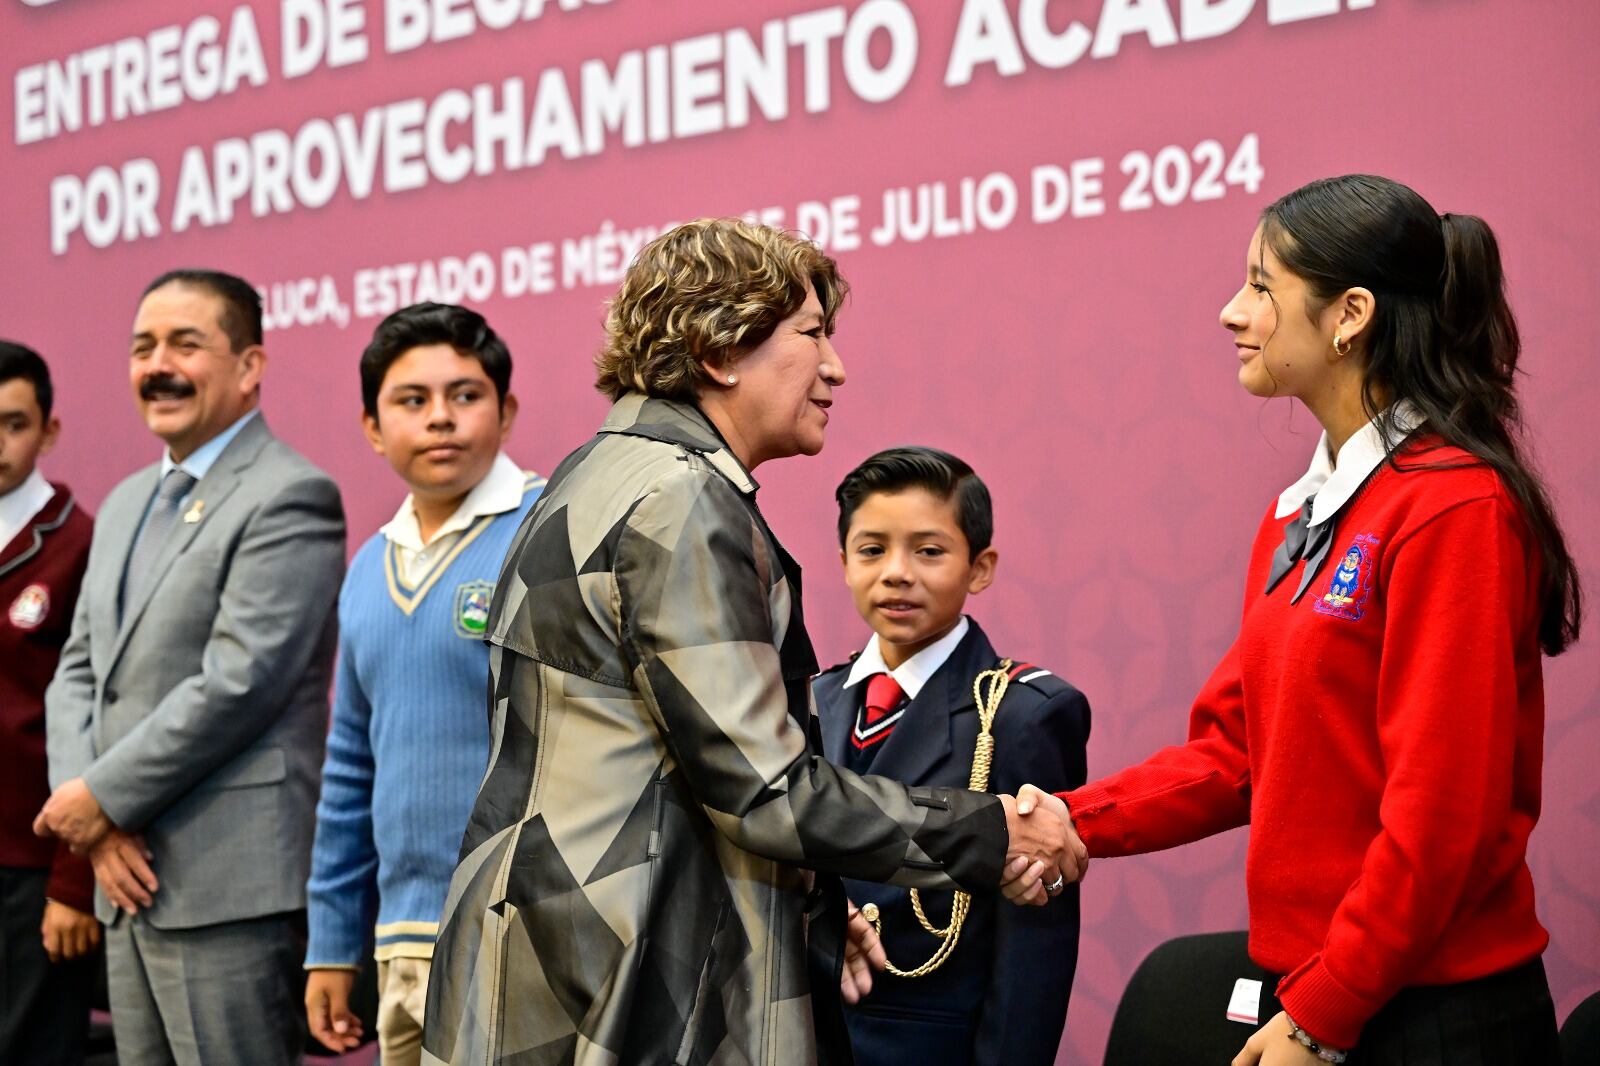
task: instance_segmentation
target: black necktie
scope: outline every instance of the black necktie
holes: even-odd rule
[[[1291,599],[1291,603],[1297,603],[1329,554],[1337,514],[1316,526],[1310,525],[1315,496],[1305,499],[1300,512],[1285,528],[1283,541],[1274,553],[1264,594],[1270,593],[1290,571],[1298,560],[1304,559],[1306,565],[1297,589]]]

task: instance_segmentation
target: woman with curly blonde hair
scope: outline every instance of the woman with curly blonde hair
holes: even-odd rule
[[[756,508],[753,470],[767,460],[821,451],[834,391],[846,377],[830,338],[846,286],[831,258],[802,238],[737,220],[702,220],[671,230],[640,251],[610,309],[596,386],[615,401],[597,435],[562,462],[511,547],[490,614],[492,752],[444,911],[425,1023],[425,1061],[476,1064],[529,1061],[571,1063],[849,1062],[840,998],[865,988],[862,959],[840,979],[847,911],[839,875],[921,888],[990,891],[1038,858],[1075,869],[1058,819],[1018,820],[1012,798],[859,777],[822,760],[812,738],[810,680],[818,668],[801,612],[799,571]],[[856,917],[850,936],[871,945],[870,930]]]

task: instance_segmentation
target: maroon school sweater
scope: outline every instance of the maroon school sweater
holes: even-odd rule
[[[64,486],[55,485],[52,499],[0,552],[0,688],[0,866],[51,869],[47,896],[84,912],[92,912],[93,877],[87,861],[73,856],[59,842],[34,836],[30,825],[49,794],[45,740],[44,695],[71,629],[73,611],[87,563],[93,522]]]
[[[1263,595],[1272,556],[1287,523],[1267,512],[1251,555],[1239,637],[1198,696],[1189,720],[1189,741],[1065,796],[1091,855],[1118,855],[1169,847],[1249,822],[1247,872],[1251,956],[1268,971],[1287,975],[1277,991],[1287,1013],[1313,1036],[1335,1047],[1357,1046],[1364,1023],[1402,987],[1462,982],[1514,967],[1539,955],[1549,939],[1535,915],[1533,882],[1524,855],[1540,806],[1544,699],[1538,630],[1538,554],[1519,507],[1492,470],[1474,467],[1400,471],[1382,466],[1338,518],[1330,557],[1298,603],[1291,603],[1304,564]],[[1471,462],[1465,453],[1442,447],[1425,455],[1402,456],[1401,465]]]

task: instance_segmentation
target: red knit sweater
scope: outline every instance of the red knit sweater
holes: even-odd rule
[[[83,912],[92,912],[93,877],[87,861],[72,856],[62,844],[32,835],[32,820],[49,795],[45,745],[44,695],[70,631],[73,611],[86,566],[93,523],[64,486],[54,485],[55,495],[9,544],[0,545],[0,712],[0,866],[51,869],[46,895]]]
[[[1328,559],[1298,604],[1290,605],[1303,563],[1264,596],[1270,561],[1287,522],[1267,513],[1252,552],[1239,637],[1199,694],[1191,712],[1188,744],[1163,750],[1138,765],[1065,795],[1091,856],[1121,855],[1167,848],[1248,822],[1252,824],[1247,863],[1251,956],[1269,972],[1288,974],[1277,991],[1290,1017],[1335,1048],[1355,1046],[1365,1022],[1402,987],[1465,981],[1516,966],[1540,954],[1549,938],[1537,920],[1525,846],[1540,809],[1544,692],[1537,632],[1537,552],[1517,504],[1488,468],[1400,471],[1382,466],[1339,518]],[[1465,453],[1442,449],[1400,463],[1466,461]]]

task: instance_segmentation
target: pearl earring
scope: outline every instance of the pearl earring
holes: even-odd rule
[[[729,374],[727,378],[727,384],[732,385],[737,384],[737,376]]]

